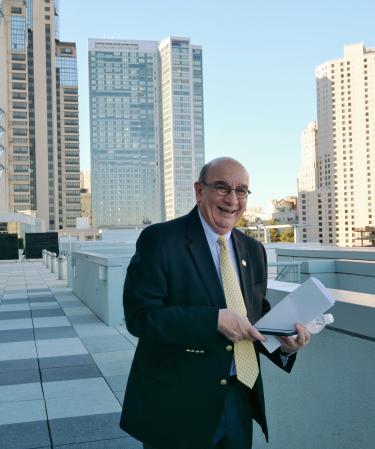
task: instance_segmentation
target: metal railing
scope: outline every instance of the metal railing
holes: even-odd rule
[[[302,261],[296,261],[290,262],[284,261],[286,262],[268,262],[268,278],[279,281],[296,283],[301,284],[301,267]],[[277,269],[272,270],[273,267]]]

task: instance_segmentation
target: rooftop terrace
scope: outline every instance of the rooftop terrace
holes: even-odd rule
[[[0,449],[141,449],[141,444],[123,432],[118,426],[123,396],[136,342],[122,324],[107,326],[61,281],[38,261],[0,262]],[[330,289],[337,301],[332,311],[336,319],[334,325],[313,337],[310,345],[299,354],[293,372],[289,375],[275,368],[265,359],[262,364],[270,431],[270,443],[266,444],[259,429],[255,428],[254,449],[371,449],[375,438],[375,295],[350,291]],[[121,285],[128,256],[121,258],[114,254],[114,261],[104,261],[104,254],[79,254],[74,269],[75,279],[81,279],[79,260],[88,264],[91,259],[106,268],[82,272],[82,282],[88,290],[93,286],[97,289],[104,283]],[[270,281],[267,296],[273,304],[297,286],[291,283]],[[117,270],[114,282],[111,273],[112,268]],[[114,295],[108,290],[108,300]]]
[[[56,280],[57,276],[49,272],[40,262],[0,263],[0,449],[51,449],[141,449],[141,444],[122,431],[118,426],[123,397],[128,374],[136,343],[134,337],[128,334],[124,326],[109,327],[104,324],[65,287],[66,282]]]

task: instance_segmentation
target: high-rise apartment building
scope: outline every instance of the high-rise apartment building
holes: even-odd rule
[[[2,2],[2,20],[0,26],[0,117],[3,133],[0,150],[0,210],[13,212],[20,211],[35,211],[38,218],[44,219],[48,229],[75,227],[75,219],[80,216],[78,93],[76,54],[75,43],[58,41],[58,14],[56,1],[50,0],[7,0]]]
[[[322,243],[343,246],[358,246],[356,229],[375,225],[375,92],[373,88],[375,81],[375,49],[366,48],[361,44],[344,46],[344,58],[330,61],[321,65],[316,69],[317,91],[317,124],[315,189],[311,190],[315,195],[314,203],[309,209],[309,223],[314,226],[303,228],[302,240],[317,240]],[[299,197],[303,200],[303,195],[308,191],[302,188],[300,177]],[[317,239],[312,233],[315,226],[317,230]]]
[[[202,55],[200,47],[194,46],[186,38],[169,38],[159,43],[154,41],[110,40],[89,40],[89,47],[92,195],[93,225],[139,225],[173,218],[185,214],[193,205],[192,184],[204,162]]]
[[[306,227],[298,228],[298,232],[302,234],[299,240],[305,242],[309,241],[314,242],[319,242],[318,221],[318,215],[322,213],[321,207],[318,214],[318,189],[317,150],[317,126],[315,121],[309,123],[307,127],[301,134],[301,163],[298,175],[298,202],[297,200],[299,222],[302,226],[305,223]]]

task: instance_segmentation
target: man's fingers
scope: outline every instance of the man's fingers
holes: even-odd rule
[[[265,341],[266,337],[261,334],[254,326],[252,326],[247,317],[239,315],[238,313],[234,312],[229,309],[220,309],[219,312],[218,324],[218,328],[219,332],[223,333],[227,338],[234,342],[236,342],[247,339]]]
[[[250,327],[249,326],[248,333],[249,335],[252,339],[262,341],[266,341],[267,338],[262,334],[253,326],[249,323]]]
[[[306,327],[299,323],[296,324],[296,329],[298,333],[297,336],[297,343],[301,346],[303,346],[309,343],[310,338],[310,334],[306,328]]]
[[[282,349],[287,352],[293,352],[297,351],[305,346],[309,343],[310,339],[310,333],[302,324],[298,323],[296,325],[297,335],[293,337],[279,337],[279,339],[282,344]]]

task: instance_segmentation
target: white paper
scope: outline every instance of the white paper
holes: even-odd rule
[[[331,294],[319,280],[313,277],[311,277],[276,304],[270,311],[253,325],[258,328],[283,329],[287,330],[295,328],[295,323],[299,322],[304,325],[317,318],[318,315],[325,312],[334,305],[335,301]],[[281,345],[278,339],[271,335],[267,335],[267,341],[262,343],[269,352],[273,352]]]

